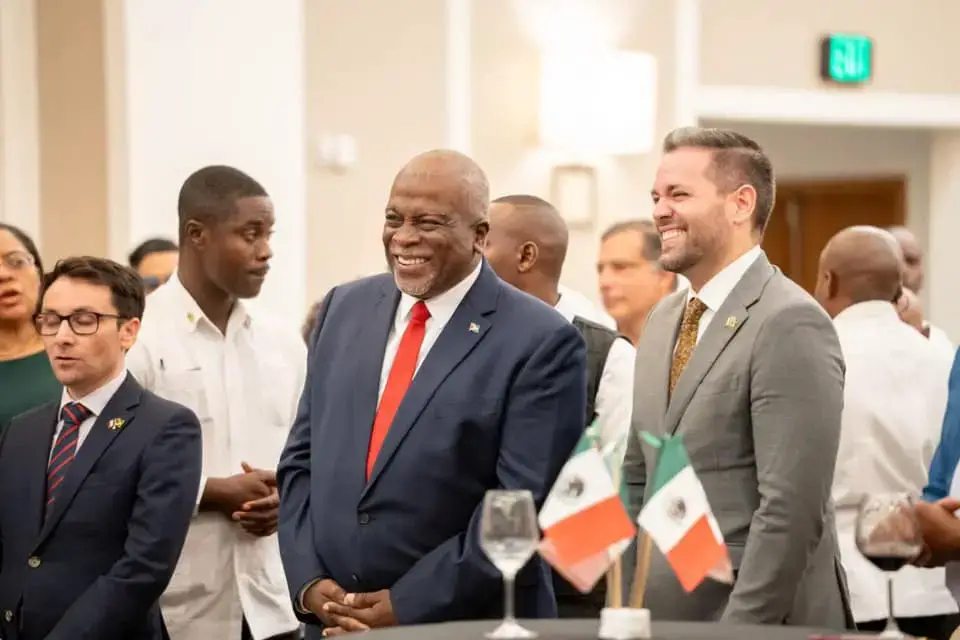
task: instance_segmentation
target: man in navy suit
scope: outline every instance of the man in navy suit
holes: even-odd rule
[[[502,614],[502,577],[479,548],[480,512],[487,489],[530,489],[538,509],[582,433],[586,402],[586,347],[577,330],[549,306],[503,283],[481,258],[488,227],[489,187],[485,175],[471,159],[452,151],[430,151],[411,160],[396,177],[385,212],[383,241],[391,272],[336,287],[324,298],[311,342],[307,379],[297,417],[278,468],[281,553],[296,609],[306,623],[324,626],[327,635],[392,625],[494,617]],[[536,557],[516,577],[516,605],[520,617],[556,617],[550,570]],[[306,637],[321,637],[314,625]]]
[[[145,391],[125,369],[124,353],[134,344],[144,308],[144,288],[133,269],[95,257],[62,260],[46,278],[36,322],[56,376],[64,386],[62,400],[13,418],[0,445],[0,562],[0,637],[9,640],[158,640],[168,637],[156,602],[170,580],[183,545],[199,491],[202,451],[200,425],[192,411]]]

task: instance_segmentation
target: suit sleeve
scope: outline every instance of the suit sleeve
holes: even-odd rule
[[[750,383],[752,434],[754,442],[759,499],[759,505],[752,518],[741,565],[723,620],[731,622],[757,624],[782,624],[791,610],[805,570],[824,533],[824,514],[828,511],[839,444],[845,370],[839,341],[833,325],[822,310],[810,303],[789,306],[765,320],[754,343]]]
[[[181,408],[146,449],[140,462],[140,476],[122,555],[106,574],[97,579],[69,608],[46,640],[72,640],[76,638],[109,638],[122,637],[143,620],[169,584],[181,553],[192,517],[202,464],[202,440],[200,424],[196,416],[186,408]]]
[[[935,501],[948,496],[951,483],[960,455],[960,351],[958,351],[953,363],[949,379],[949,391],[947,405],[943,420],[940,438],[929,469],[928,483],[923,492],[923,498],[928,501]]]
[[[538,510],[585,428],[587,376],[585,343],[575,327],[567,325],[542,338],[542,343],[523,366],[510,389],[502,424],[502,436],[496,472],[498,488],[510,490],[530,490]],[[475,610],[479,603],[496,601],[502,592],[502,580],[499,573],[486,558],[479,546],[479,534],[482,506],[478,506],[471,517],[467,530],[449,539],[419,560],[390,590],[394,614],[400,624],[436,622],[464,617],[463,602]],[[517,576],[517,584],[534,584],[546,574],[538,557],[534,558]]]
[[[316,408],[312,406],[312,383],[315,367],[322,366],[317,357],[317,346],[322,338],[322,329],[335,289],[323,300],[307,356],[308,362],[306,377],[293,425],[279,462],[277,476],[280,499],[278,522],[278,534],[281,557],[287,578],[295,613],[301,621],[319,625],[319,620],[302,607],[301,599],[304,592],[312,583],[327,577],[327,571],[315,546],[310,504],[311,470],[310,465],[312,425],[311,420]]]

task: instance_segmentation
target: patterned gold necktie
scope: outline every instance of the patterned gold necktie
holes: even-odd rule
[[[707,307],[699,298],[692,298],[686,305],[681,324],[678,338],[671,365],[669,391],[671,396],[681,374],[689,361],[697,342],[699,322]]]

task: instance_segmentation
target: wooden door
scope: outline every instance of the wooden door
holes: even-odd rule
[[[853,225],[894,226],[904,224],[906,215],[905,179],[891,179],[800,182],[786,182],[778,185],[775,208],[764,235],[763,247],[772,263],[776,264],[789,277],[811,292],[815,286],[820,253],[828,240],[840,230]]]

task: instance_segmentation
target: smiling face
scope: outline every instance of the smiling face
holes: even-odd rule
[[[713,150],[695,147],[681,147],[664,155],[657,173],[652,193],[654,205],[653,217],[662,242],[660,264],[664,269],[687,276],[696,291],[721,269],[751,245],[752,214],[756,201],[756,193],[752,186],[744,185],[726,194],[719,188],[714,176]]]
[[[34,259],[26,247],[10,232],[0,228],[0,322],[17,324],[29,322],[35,310],[40,288],[40,275]]]
[[[270,243],[275,221],[273,204],[269,197],[244,197],[236,200],[233,214],[218,220],[203,222],[194,219],[187,223],[187,234],[200,254],[205,274],[219,289],[238,298],[253,298],[259,294],[269,268],[269,262],[273,254]]]
[[[428,299],[448,290],[468,275],[476,266],[483,250],[488,224],[472,207],[467,184],[460,172],[440,170],[431,171],[403,171],[393,185],[386,208],[382,238],[388,263],[399,289],[408,295],[421,299]]]

